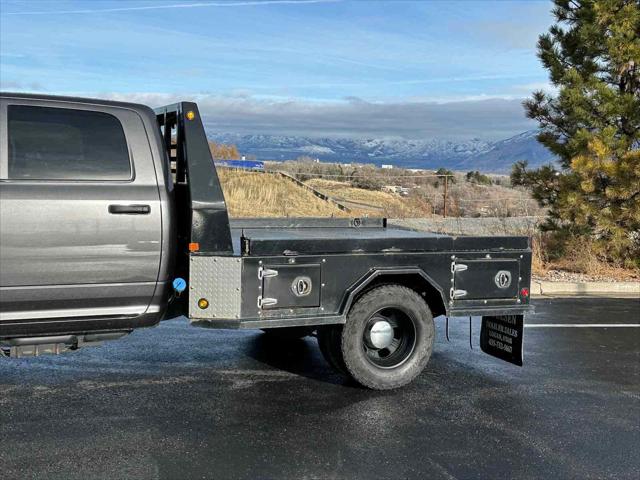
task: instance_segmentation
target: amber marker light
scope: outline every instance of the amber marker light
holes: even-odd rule
[[[198,242],[192,242],[188,244],[188,248],[189,252],[194,252],[198,251],[200,247]]]
[[[195,113],[192,111],[188,111],[186,114],[186,118],[191,121],[195,119]]]
[[[209,303],[207,299],[203,298],[202,298],[198,300],[198,306],[199,308],[204,310],[205,309],[209,306]]]

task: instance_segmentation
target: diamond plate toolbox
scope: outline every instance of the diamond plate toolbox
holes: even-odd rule
[[[218,257],[193,255],[190,260],[190,279],[189,312],[190,318],[211,319],[235,319],[240,317],[241,309],[241,274],[242,266],[241,259],[237,257]],[[209,302],[209,306],[205,309],[198,308],[198,300],[203,298]]]

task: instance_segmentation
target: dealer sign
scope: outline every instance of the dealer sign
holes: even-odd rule
[[[483,316],[482,321],[480,339],[480,346],[482,351],[488,354],[508,362],[519,366],[523,366],[523,349],[524,315],[506,315],[504,316]]]

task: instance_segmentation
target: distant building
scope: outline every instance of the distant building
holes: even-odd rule
[[[382,164],[381,167],[383,169],[392,169],[394,168],[393,165],[386,164]]]
[[[216,167],[223,167],[240,169],[249,170],[264,170],[264,162],[260,161],[242,160],[231,160],[215,159],[214,163]]]

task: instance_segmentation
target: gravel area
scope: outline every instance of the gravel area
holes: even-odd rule
[[[533,275],[533,280],[538,280],[556,282],[575,282],[579,283],[592,282],[605,282],[614,283],[624,281],[639,282],[640,280],[637,276],[622,280],[620,279],[602,275],[590,275],[579,273],[557,270],[550,270],[544,275]]]

